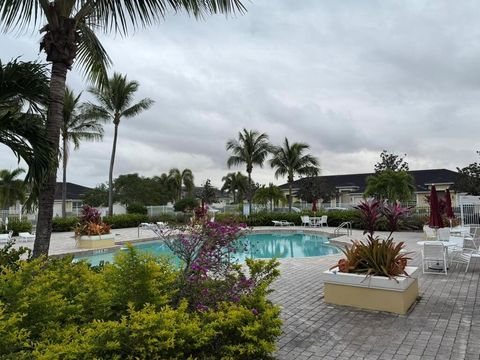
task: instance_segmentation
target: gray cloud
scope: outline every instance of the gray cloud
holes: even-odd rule
[[[303,141],[310,144],[313,153],[319,157],[325,174],[371,171],[382,148],[406,154],[412,168],[427,168],[464,166],[477,158],[480,106],[480,29],[477,24],[480,10],[476,2],[464,0],[458,2],[417,0],[390,2],[379,0],[369,2],[324,0],[279,1],[259,0],[247,4],[247,15],[236,17],[215,16],[198,22],[181,14],[168,17],[163,24],[126,37],[101,35],[103,42],[114,62],[114,69],[140,82],[139,96],[155,99],[155,106],[137,118],[124,120],[120,126],[119,148],[115,173],[137,172],[149,176],[165,172],[171,167],[189,167],[195,172],[198,184],[210,177],[216,185],[227,171],[225,142],[244,127],[268,133],[274,143],[280,143],[286,135],[292,141]],[[106,181],[113,128],[107,124],[104,143],[83,143],[81,149],[71,155],[69,179],[89,186]],[[2,61],[21,55],[26,59],[44,59],[37,46],[38,35],[16,37],[1,35]],[[253,170],[255,179],[263,183],[274,181],[273,172],[267,167]],[[80,92],[87,86],[76,69],[69,74],[68,83]],[[15,158],[4,148],[0,146],[0,167],[15,167]]]

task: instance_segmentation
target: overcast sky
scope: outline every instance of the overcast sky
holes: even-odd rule
[[[480,8],[477,1],[333,0],[253,0],[246,3],[248,14],[236,17],[214,16],[199,22],[184,15],[171,15],[161,24],[126,37],[102,36],[103,43],[114,62],[113,70],[124,73],[141,84],[138,98],[149,97],[155,101],[154,107],[136,118],[124,120],[120,125],[115,175],[137,172],[145,176],[159,175],[173,167],[192,169],[199,185],[209,177],[217,187],[227,172],[225,142],[244,127],[268,133],[273,144],[279,144],[286,135],[290,141],[306,141],[321,163],[322,175],[371,172],[382,148],[406,155],[411,169],[463,167],[479,158],[474,151],[479,149],[480,120]],[[107,180],[114,125],[108,124],[103,143],[82,143],[80,150],[71,154],[67,180],[91,187]],[[38,50],[39,34],[19,36],[0,34],[0,59],[6,61],[21,55],[23,60],[46,60]],[[272,171],[267,163],[264,169],[254,168],[253,179],[261,183],[283,183],[284,179],[275,180]],[[78,92],[88,87],[77,68],[68,74],[68,84]],[[16,159],[8,148],[0,147],[0,168],[16,168]]]

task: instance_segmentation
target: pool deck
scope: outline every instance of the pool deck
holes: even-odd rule
[[[320,257],[280,259],[281,276],[274,284],[275,291],[270,295],[272,301],[282,307],[283,333],[278,340],[276,358],[281,360],[360,359],[405,359],[409,360],[480,359],[480,261],[474,259],[467,274],[463,267],[450,270],[448,276],[440,274],[426,274],[419,277],[420,294],[421,298],[409,314],[399,315],[328,305],[323,302],[323,284],[320,278],[321,273],[336,263],[341,254]],[[423,234],[416,232],[400,232],[393,235],[396,240],[405,242],[408,251],[412,252],[411,264],[417,267],[420,263],[420,247],[417,242],[423,239]],[[52,237],[50,254],[79,253],[71,233],[54,233]],[[119,242],[134,240],[146,241],[152,238],[152,233],[140,230],[140,238],[137,234],[137,228],[113,230]],[[254,228],[255,232],[283,231],[296,232],[300,231],[333,234],[335,228],[269,227]],[[362,238],[362,232],[354,230],[352,236],[337,237],[331,241],[347,243],[353,238]],[[21,244],[31,247],[33,243]]]

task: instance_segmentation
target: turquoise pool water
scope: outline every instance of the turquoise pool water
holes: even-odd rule
[[[305,234],[301,233],[270,233],[266,234],[250,234],[239,239],[237,250],[235,256],[239,262],[244,262],[246,258],[255,258],[259,259],[270,258],[299,258],[334,254],[340,252],[337,248],[329,244],[329,240],[327,236]],[[160,241],[152,241],[148,242],[134,244],[136,249],[156,255],[172,255],[171,251]],[[78,257],[77,260],[85,259],[93,265],[98,265],[101,261],[112,262],[114,257],[114,252],[96,254],[84,257]]]

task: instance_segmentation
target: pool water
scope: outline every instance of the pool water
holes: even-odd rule
[[[330,244],[328,236],[306,234],[302,233],[268,233],[266,234],[249,234],[239,239],[236,247],[237,251],[235,257],[238,262],[244,262],[246,258],[264,259],[271,258],[299,258],[335,254],[339,252],[337,248]],[[134,244],[136,249],[147,252],[154,255],[172,255],[172,253],[162,241],[152,241],[148,242]],[[101,261],[108,262],[112,262],[116,252],[107,252],[84,257],[77,257],[78,260],[84,259],[93,265],[98,265]]]

